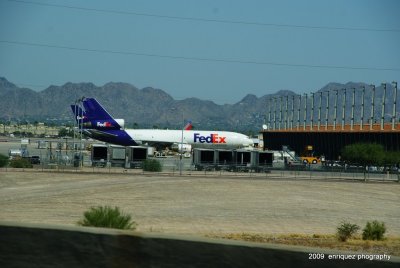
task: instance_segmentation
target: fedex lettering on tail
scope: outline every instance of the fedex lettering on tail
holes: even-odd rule
[[[226,143],[226,137],[220,136],[217,134],[210,134],[210,136],[201,136],[200,133],[194,133],[194,143],[198,142],[201,143],[211,143],[222,144]]]
[[[96,126],[98,127],[102,127],[109,128],[114,126],[109,122],[105,121],[106,122],[100,122],[98,120]]]

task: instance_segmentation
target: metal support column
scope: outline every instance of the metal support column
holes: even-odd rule
[[[294,123],[294,109],[295,95],[292,95],[292,105],[291,109],[292,107],[291,118],[291,124],[290,128],[293,129]]]
[[[269,111],[268,116],[268,129],[271,129],[271,124],[272,126],[271,122],[271,118],[272,120],[271,116],[272,104],[271,104],[272,102],[270,97],[268,100]]]
[[[344,91],[342,99],[343,100],[342,103],[342,130],[344,130],[345,124],[345,118],[346,112],[345,114],[346,102],[346,88],[344,88]]]
[[[338,90],[335,90],[336,94],[335,93],[334,109],[333,127],[333,130],[336,130],[337,116],[337,110],[338,94]]]
[[[329,103],[330,95],[330,91],[327,91],[326,107],[325,123],[325,130],[329,129],[328,128],[329,114]]]
[[[307,112],[307,103],[308,99],[307,94],[305,94],[304,111],[304,119],[303,126],[303,130],[306,130]]]
[[[394,88],[393,99],[393,104],[392,121],[392,130],[395,130],[396,128],[396,111],[397,95],[397,82],[392,82]]]
[[[300,120],[301,104],[301,95],[297,95],[299,96],[298,109],[297,125],[297,130],[299,130],[300,124]]]
[[[372,90],[371,105],[370,123],[370,130],[373,130],[374,116],[375,110],[374,112],[375,108],[375,101],[374,103],[375,95],[375,85],[370,85],[372,86]]]
[[[319,104],[318,113],[318,122],[317,129],[320,130],[321,120],[321,114],[322,98],[322,92],[320,92]]]
[[[382,83],[383,89],[382,105],[381,114],[381,130],[384,130],[384,122],[385,112],[386,96],[386,83]]]
[[[351,130],[353,130],[354,124],[354,116],[355,100],[355,88],[353,88],[352,96],[352,100],[351,115]]]
[[[363,128],[364,112],[364,106],[365,90],[365,86],[363,86],[361,102],[361,111],[360,126],[360,130],[364,129]]]
[[[314,108],[314,93],[311,93],[311,107],[310,122],[310,130],[313,130],[313,124]]]
[[[274,110],[273,125],[273,129],[276,130],[276,121],[277,117],[276,119],[277,113],[277,98],[273,98],[274,102]]]
[[[284,119],[285,119],[285,129],[288,129],[289,127],[289,112],[288,107],[289,97],[287,94],[286,99],[286,111],[285,113],[286,115]]]
[[[280,114],[279,125],[279,129],[280,131],[283,121],[282,123],[283,115],[283,96],[281,96],[280,99]]]

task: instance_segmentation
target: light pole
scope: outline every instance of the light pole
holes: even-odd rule
[[[79,145],[79,167],[82,167],[83,165],[82,147],[83,129],[83,108],[79,108],[78,104],[80,104],[81,105],[85,98],[84,96],[75,101],[75,105],[74,110],[75,108],[75,114],[77,118],[77,123],[79,132],[78,135],[79,140],[80,138]],[[75,140],[75,135],[74,138]]]
[[[66,157],[68,154],[68,139],[69,137],[68,136],[64,136],[63,139],[65,139],[65,145],[66,143],[65,151],[66,149],[65,153]]]
[[[183,150],[183,144],[184,128],[185,123],[184,120],[184,113],[182,110],[182,120],[181,135],[181,139],[180,156],[180,162],[179,167],[180,177],[182,174],[182,166]]]

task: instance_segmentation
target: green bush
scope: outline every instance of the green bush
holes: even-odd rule
[[[8,165],[9,161],[9,159],[6,155],[0,154],[0,167],[4,167]]]
[[[363,240],[383,240],[384,238],[384,234],[386,231],[386,227],[384,222],[379,222],[375,220],[371,223],[372,222],[368,222],[363,230],[362,236]]]
[[[384,161],[386,152],[385,152],[384,148],[381,144],[369,143],[356,143],[345,146],[342,150],[342,159],[350,163],[364,165],[362,166],[375,165],[381,165]]]
[[[340,241],[345,242],[355,234],[357,233],[357,232],[360,228],[358,225],[343,221],[337,228],[337,236]]]
[[[17,158],[10,161],[10,166],[14,168],[33,168],[33,166],[27,159],[21,158]]]
[[[130,229],[134,230],[136,227],[136,223],[133,221],[131,221],[131,216],[120,211],[118,207],[111,208],[110,206],[100,206],[96,207],[91,207],[89,211],[84,212],[84,220],[78,221],[78,225],[86,226],[99,227],[119,229]]]
[[[143,163],[142,168],[143,166],[143,171],[159,172],[162,171],[162,167],[160,162],[158,160],[152,159],[146,159]]]

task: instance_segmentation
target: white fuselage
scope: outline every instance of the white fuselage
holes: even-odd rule
[[[176,143],[189,144],[195,147],[213,147],[217,148],[224,147],[245,147],[253,145],[253,141],[246,135],[234,132],[224,131],[187,130],[171,130],[149,129],[125,129],[126,133],[134,140],[138,142],[139,141],[143,143]]]

